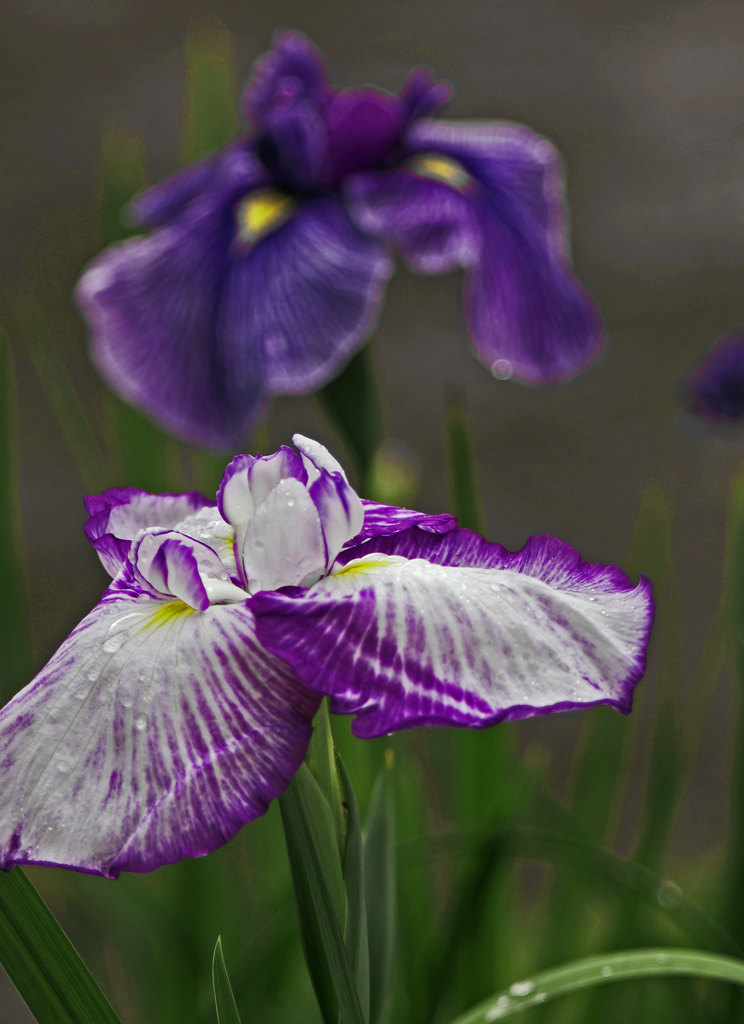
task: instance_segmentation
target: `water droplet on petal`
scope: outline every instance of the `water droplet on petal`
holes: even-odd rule
[[[147,722],[147,716],[144,714],[139,714],[135,720],[135,727],[138,731],[142,731],[145,727]]]
[[[120,634],[115,634],[106,640],[103,644],[103,650],[108,653],[114,653],[119,650],[123,642],[123,636]]]
[[[69,770],[69,764],[63,761],[59,761],[57,764],[57,768],[60,773],[67,773]]]
[[[493,376],[503,380],[511,378],[513,376],[514,370],[513,364],[507,359],[498,359],[492,364],[491,369]]]
[[[133,697],[124,697],[121,702],[124,708],[131,708],[133,705]]]

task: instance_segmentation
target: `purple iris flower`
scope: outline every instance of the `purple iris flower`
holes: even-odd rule
[[[91,263],[78,285],[76,297],[90,324],[93,358],[112,387],[181,438],[226,450],[238,447],[271,395],[309,392],[333,378],[370,332],[392,265],[389,250],[396,247],[415,271],[432,274],[465,267],[464,317],[477,354],[496,375],[539,385],[569,377],[588,365],[603,345],[602,323],[594,303],[572,273],[566,247],[560,160],[551,144],[523,126],[502,122],[445,122],[429,117],[449,99],[450,89],[421,69],[414,70],[397,96],[370,87],[340,91],[330,86],[322,59],[310,42],[296,33],[286,33],[259,63],[241,101],[252,133],[139,195],[129,207],[134,221],[154,231],[109,248]]]
[[[696,438],[704,434],[735,439],[744,435],[744,335],[740,332],[722,334],[696,363],[680,384],[678,391],[687,413],[682,424],[684,432]]]
[[[0,866],[51,864],[116,878],[121,870],[146,871],[188,856],[203,855],[224,843],[283,792],[304,758],[320,698],[328,694],[333,712],[354,714],[353,731],[363,738],[413,726],[452,725],[482,728],[502,721],[605,703],[629,713],[634,686],[642,676],[653,611],[650,583],[642,577],[636,588],[617,567],[587,564],[570,545],[549,536],[534,537],[516,554],[457,525],[452,515],[429,515],[358,499],[338,464],[322,446],[296,434],[297,453],[285,446],[269,457],[238,455],[227,468],[215,505],[193,494],[157,496],[129,488],[89,499],[88,534],[113,580],[108,590],[35,679],[0,712]]]

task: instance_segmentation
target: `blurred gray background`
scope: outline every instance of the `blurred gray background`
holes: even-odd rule
[[[387,433],[421,461],[418,508],[434,512],[448,507],[444,438],[445,385],[466,396],[488,536],[516,549],[533,533],[555,533],[593,561],[623,563],[646,481],[655,477],[674,506],[676,574],[688,684],[720,596],[726,507],[732,471],[743,461],[743,444],[712,439],[693,442],[679,431],[673,386],[692,360],[721,332],[744,324],[744,5],[734,2],[639,2],[635,0],[398,0],[232,2],[116,0],[3,0],[0,46],[0,318],[7,321],[16,360],[21,444],[22,511],[36,666],[40,666],[99,597],[106,579],[82,533],[84,489],[31,364],[12,334],[12,296],[30,283],[55,330],[55,343],[94,423],[105,408],[105,389],[87,359],[85,329],[69,297],[75,279],[98,248],[98,183],[101,137],[112,128],[145,139],[147,174],[152,182],[173,171],[179,160],[185,33],[202,18],[219,19],[234,37],[239,83],[280,27],[307,33],[325,54],[336,85],[371,83],[395,91],[411,65],[425,63],[457,89],[445,116],[521,121],[553,140],[565,158],[575,268],[603,309],[610,341],[605,357],[577,380],[541,391],[497,380],[471,356],[460,312],[461,275],[419,279],[401,267],[393,278],[372,346],[383,392]],[[700,730],[702,743],[680,815],[676,845],[679,863],[714,867],[725,832],[732,682],[724,673]],[[522,724],[522,734],[551,750],[553,783],[560,793],[583,722],[574,713]],[[322,440],[342,454],[312,397],[276,401],[266,428],[273,447],[298,430]],[[638,690],[636,771],[645,770],[654,673]],[[625,815],[628,846],[642,809],[631,801]],[[11,999],[0,1020],[21,1020]]]

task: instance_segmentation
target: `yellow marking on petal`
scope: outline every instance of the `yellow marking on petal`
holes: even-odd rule
[[[470,181],[470,176],[461,164],[456,161],[438,154],[425,154],[412,158],[408,163],[409,169],[420,176],[441,182],[457,189],[464,189]]]
[[[159,628],[184,615],[189,615],[194,614],[196,610],[181,600],[177,599],[162,604],[145,619],[140,625],[140,629],[151,628]]]
[[[250,192],[239,204],[237,214],[240,236],[244,242],[253,243],[271,231],[275,230],[289,218],[297,206],[296,200],[280,190],[271,187]]]
[[[332,572],[332,576],[349,576],[364,575],[368,569],[388,567],[396,563],[393,559],[382,557],[382,558],[373,560],[362,559],[354,560],[346,565],[339,568],[335,568]]]

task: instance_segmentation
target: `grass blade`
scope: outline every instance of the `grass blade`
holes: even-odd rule
[[[339,755],[338,764],[348,815],[348,827],[343,871],[347,909],[344,935],[349,960],[365,1021],[369,1021],[370,991],[370,971],[365,889],[365,859],[360,817],[355,793],[348,773]]]
[[[18,470],[17,427],[12,359],[9,344],[0,327],[0,511],[4,527],[0,535],[0,578],[4,582],[0,591],[0,705],[11,697],[32,676],[31,640],[24,568]]]
[[[450,1024],[486,1024],[518,1014],[562,995],[613,981],[678,975],[710,978],[744,986],[744,961],[694,950],[666,949],[647,949],[627,951],[591,957],[535,974],[532,978],[512,985],[508,990],[492,997],[450,1022]]]
[[[218,937],[215,947],[212,968],[212,976],[215,1006],[218,1024],[241,1024],[240,1018],[225,964],[222,948],[221,937]]]
[[[385,761],[374,788],[366,821],[364,847],[365,892],[369,949],[370,995],[370,1024],[387,1024],[391,1008],[395,961],[397,923],[396,876],[396,823],[393,766],[393,751],[387,750]]]
[[[483,533],[483,524],[475,479],[475,470],[466,411],[460,405],[452,403],[449,407],[446,420],[447,445],[450,491],[453,512],[457,517],[459,526]]]
[[[338,886],[336,871],[340,872],[334,829],[326,800],[308,768],[303,763],[279,801],[291,870],[297,912],[306,960],[318,1001],[326,1024],[336,1024],[339,1012],[343,1024],[364,1024],[364,1017],[345,946],[340,921],[343,912],[334,896]]]
[[[52,334],[45,317],[33,293],[29,290],[14,297],[11,306],[19,329],[18,333],[30,357],[83,483],[90,493],[100,492],[110,481],[107,462],[95,433],[53,343]]]
[[[121,1024],[120,1020],[60,926],[26,875],[17,867],[9,872],[0,872],[0,962],[39,1024]]]
[[[380,397],[370,351],[365,347],[355,355],[337,377],[318,391],[317,395],[320,403],[332,426],[338,433],[347,446],[357,472],[360,494],[367,496],[372,460],[382,441],[382,414]]]

